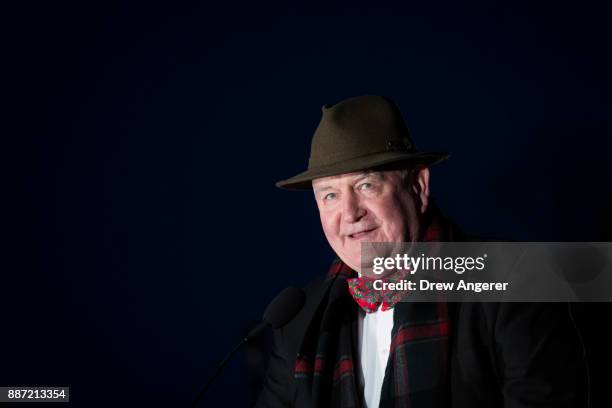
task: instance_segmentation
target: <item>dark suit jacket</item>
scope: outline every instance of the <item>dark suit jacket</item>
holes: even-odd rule
[[[565,303],[454,303],[449,305],[451,324],[450,347],[450,377],[446,386],[449,395],[441,399],[437,389],[419,399],[425,402],[424,406],[435,407],[447,406],[473,408],[483,407],[490,408],[548,407],[553,408],[588,406],[588,375],[583,346],[571,314],[570,304]],[[299,389],[294,381],[294,371],[296,356],[307,329],[316,315],[316,311],[329,287],[322,278],[305,288],[307,296],[305,305],[298,315],[287,325],[274,333],[275,346],[270,359],[268,373],[258,400],[255,407],[310,407],[310,396],[308,390]]]

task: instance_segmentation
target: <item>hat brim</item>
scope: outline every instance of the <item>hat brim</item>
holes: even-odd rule
[[[427,152],[417,153],[395,152],[383,152],[332,164],[328,166],[324,166],[310,169],[295,176],[288,179],[277,182],[276,186],[283,189],[294,190],[308,190],[312,189],[312,180],[323,177],[331,176],[363,170],[381,165],[404,161],[408,162],[413,165],[421,165],[430,166],[440,162],[450,157],[450,154],[443,152]]]

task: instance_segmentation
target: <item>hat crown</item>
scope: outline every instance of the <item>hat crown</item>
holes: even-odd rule
[[[312,188],[312,181],[319,178],[349,173],[362,170],[375,168],[385,165],[400,166],[404,168],[418,165],[429,166],[448,158],[450,154],[443,152],[418,152],[414,144],[398,107],[388,98],[383,96],[365,95],[347,99],[332,106],[326,105],[322,108],[323,113],[319,124],[313,136],[312,141],[308,169],[293,177],[275,183],[279,187],[288,189],[307,190]]]
[[[313,136],[309,164],[309,169],[327,166],[364,156],[391,151],[403,151],[408,153],[417,151],[398,107],[389,99],[382,96],[367,95],[347,99],[332,106],[326,105],[322,108],[323,114],[320,122]]]

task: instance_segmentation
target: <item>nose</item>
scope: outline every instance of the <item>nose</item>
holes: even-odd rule
[[[349,192],[348,194],[344,194],[343,198],[342,207],[342,217],[344,222],[349,223],[353,223],[359,221],[367,212],[366,210],[360,201],[359,197],[353,192]]]

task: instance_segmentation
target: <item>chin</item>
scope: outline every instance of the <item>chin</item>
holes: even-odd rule
[[[344,263],[352,269],[358,272],[360,271],[361,259],[360,255],[358,258],[353,257],[349,257],[339,256],[343,263]]]

